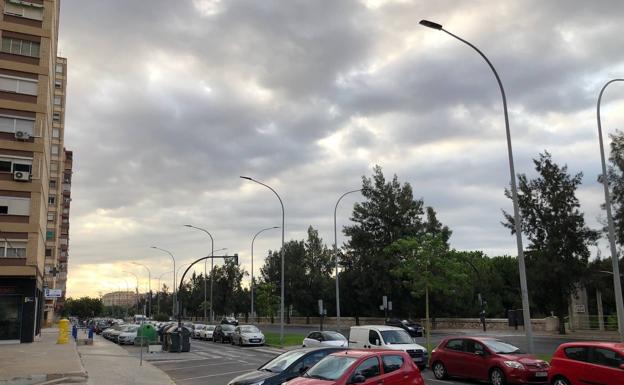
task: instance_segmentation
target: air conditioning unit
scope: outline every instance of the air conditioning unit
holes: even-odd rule
[[[16,131],[15,134],[15,138],[19,140],[26,140],[30,139],[30,133],[29,133],[25,131]]]
[[[25,171],[15,171],[13,174],[13,179],[16,181],[30,181],[30,173]]]

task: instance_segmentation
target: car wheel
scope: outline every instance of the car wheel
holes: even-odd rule
[[[570,385],[569,381],[563,377],[558,377],[553,380],[552,385]]]
[[[447,372],[445,367],[443,363],[439,361],[436,361],[432,366],[432,370],[434,375],[438,380],[442,380],[446,378],[447,376]]]
[[[502,370],[498,368],[495,368],[491,370],[490,375],[490,383],[493,385],[505,385],[506,381],[505,376]]]

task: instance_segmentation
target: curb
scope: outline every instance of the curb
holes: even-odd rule
[[[86,383],[88,377],[86,372],[76,372],[72,373],[62,373],[40,374],[34,374],[27,377],[17,377],[6,380],[0,380],[0,385],[49,385],[56,384],[60,382],[67,383]]]

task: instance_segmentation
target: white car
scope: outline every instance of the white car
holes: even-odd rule
[[[193,332],[192,334],[192,338],[195,339],[201,338],[201,331],[204,330],[204,329],[206,325],[202,324],[194,324]]]
[[[134,344],[137,337],[137,333],[139,326],[140,325],[135,325],[127,327],[127,329],[120,333],[117,339],[117,341],[120,345],[129,344]]]
[[[333,331],[315,331],[310,333],[303,341],[302,346],[305,347],[318,347],[322,346],[335,347],[348,347],[348,341],[345,336],[337,332]]]
[[[350,328],[349,344],[349,348],[362,349],[368,349],[373,348],[405,351],[412,359],[415,364],[422,370],[426,368],[428,361],[428,352],[423,346],[416,344],[405,330],[397,327],[377,325],[370,325],[366,326],[354,326]]]
[[[264,345],[265,341],[265,338],[263,334],[256,326],[252,325],[242,325],[236,327],[232,335],[232,343],[237,344],[241,346],[246,345]]]
[[[213,338],[213,330],[214,332],[216,326],[214,325],[205,325],[205,329],[204,327],[200,332],[200,339],[205,340],[212,340]]]

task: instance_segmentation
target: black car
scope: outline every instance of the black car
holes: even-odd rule
[[[237,326],[239,325],[239,321],[236,318],[232,317],[226,317],[221,320],[221,324],[225,324]]]
[[[228,342],[232,342],[232,336],[235,330],[235,326],[228,324],[222,324],[216,326],[213,332],[213,342],[219,342],[223,343]]]
[[[422,325],[414,321],[410,320],[390,319],[385,319],[385,325],[399,327],[407,331],[411,337],[422,337],[424,334],[424,329]]]
[[[264,385],[278,385],[297,377],[301,376],[304,372],[330,353],[346,350],[341,348],[324,348],[302,348],[289,351],[282,354],[266,363],[256,370],[237,377],[230,381],[227,385],[248,385],[255,384],[260,382]]]

